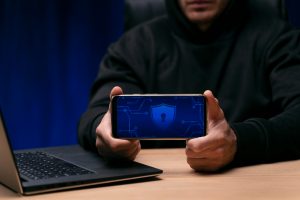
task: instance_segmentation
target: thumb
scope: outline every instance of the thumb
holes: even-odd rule
[[[208,122],[214,121],[213,122],[220,120],[222,120],[224,118],[224,114],[221,108],[220,108],[218,100],[214,97],[213,93],[210,90],[206,90],[204,93],[205,98],[206,96],[207,106],[207,115]]]
[[[110,99],[109,110],[110,114],[112,112],[112,108],[111,104],[113,96],[119,95],[123,94],[122,88],[118,86],[117,86],[113,87],[113,88],[110,93]]]

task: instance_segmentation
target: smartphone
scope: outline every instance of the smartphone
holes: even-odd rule
[[[206,133],[206,101],[204,96],[199,94],[161,94],[157,95],[117,95],[112,98],[112,125],[113,135],[116,138],[131,139],[177,139],[186,139],[204,136]]]

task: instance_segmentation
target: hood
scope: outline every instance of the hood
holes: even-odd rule
[[[220,37],[223,37],[228,34],[232,33],[233,30],[239,26],[244,18],[245,12],[245,0],[230,0],[228,5],[224,11],[213,23],[208,30],[204,31],[199,30],[196,25],[190,22],[185,16],[181,10],[178,0],[165,0],[168,17],[173,30],[176,34],[185,39],[190,40],[197,43],[208,43],[215,40]]]

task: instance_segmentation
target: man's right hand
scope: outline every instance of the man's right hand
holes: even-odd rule
[[[110,102],[109,107],[109,108],[107,112],[98,126],[96,130],[96,146],[99,154],[104,157],[109,158],[124,158],[132,160],[134,160],[137,155],[140,151],[141,150],[141,146],[139,140],[127,140],[114,138],[112,135],[111,110],[111,104]],[[111,91],[110,96],[111,100],[113,96],[123,94],[122,90],[120,87],[116,86]]]

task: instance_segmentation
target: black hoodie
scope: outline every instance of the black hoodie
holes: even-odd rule
[[[214,23],[207,32],[201,32],[185,18],[175,0],[166,0],[168,15],[160,17],[140,25],[127,32],[116,42],[110,46],[101,64],[98,77],[92,88],[90,103],[88,109],[83,115],[79,124],[79,143],[85,147],[95,149],[95,129],[101,120],[108,107],[110,90],[117,85],[122,86],[124,93],[203,93],[205,89],[210,89],[218,99],[227,119],[237,136],[238,149],[234,162],[245,164],[264,162],[270,162],[300,158],[300,33],[290,27],[286,21],[274,15],[267,10],[252,9],[251,0],[232,0],[224,12]]]

